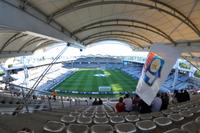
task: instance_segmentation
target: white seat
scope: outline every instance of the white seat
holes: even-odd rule
[[[156,118],[159,117],[163,117],[163,114],[160,112],[153,112],[152,111],[151,116]]]
[[[170,118],[172,120],[178,122],[176,121],[180,121],[184,119],[184,117],[179,114],[171,114],[166,117]]]
[[[198,127],[198,124],[193,121],[189,121],[191,122],[188,122],[182,125],[181,128],[183,130],[188,132],[189,133],[197,133],[200,127],[200,124]]]
[[[61,117],[61,121],[65,123],[72,123],[76,121],[76,117],[64,115],[64,116]]]
[[[194,113],[200,113],[200,108],[198,107],[193,107],[188,110]]]
[[[110,119],[111,123],[123,123],[125,121],[123,117],[121,116],[114,116],[116,117],[111,117]]]
[[[108,115],[106,116],[111,117],[117,116],[119,115],[115,112],[110,112],[106,114]]]
[[[81,114],[82,113],[76,112],[71,112],[69,115],[73,117],[79,117]]]
[[[182,111],[178,113],[184,117],[189,117],[193,116],[193,113],[190,111]]]
[[[99,124],[104,124],[109,122],[108,118],[104,117],[106,118],[95,118],[93,119],[94,123]]]
[[[137,122],[136,121],[136,126],[141,130],[145,131],[152,130],[156,128],[156,125],[153,121],[149,120],[145,120]]]
[[[99,118],[105,118],[107,116],[103,113],[99,113],[94,115],[96,116],[94,117]]]
[[[135,133],[136,131],[136,127],[131,123],[119,123],[121,124],[116,124],[115,127],[117,133]]]
[[[65,124],[60,122],[54,121],[49,121],[44,125],[43,130],[44,132],[53,133],[60,133],[64,131],[65,129]]]
[[[195,119],[196,122],[200,122],[200,116]]]
[[[112,126],[107,124],[100,124],[96,125],[93,125],[91,128],[91,133],[113,133],[114,131]]]
[[[88,133],[89,131],[89,127],[87,125],[81,124],[70,124],[67,128],[67,133]]]
[[[88,124],[92,123],[92,118],[88,117],[78,117],[77,119],[77,123],[84,124]]]
[[[152,120],[158,125],[161,126],[166,126],[172,124],[172,122],[169,118],[165,117],[159,117]]]
[[[170,110],[164,110],[161,112],[165,115],[173,114],[174,113]]]
[[[163,132],[166,133],[188,133],[185,131],[181,130],[177,128],[173,128],[175,129],[170,129],[170,130]]]
[[[134,122],[139,121],[139,117],[136,115],[129,115],[125,116],[126,121],[130,122]]]
[[[83,113],[82,116],[85,117],[89,117],[91,118],[95,115],[93,113]]]
[[[152,115],[150,114],[140,114],[139,116],[141,120],[148,120],[152,119]]]

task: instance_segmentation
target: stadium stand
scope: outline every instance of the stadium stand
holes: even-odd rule
[[[0,133],[163,133],[200,133],[200,67],[200,16],[200,0],[87,0],[0,0],[0,66],[1,70],[0,75]],[[159,46],[163,45],[172,47],[180,52],[179,56],[186,64],[177,62],[175,66],[171,71],[166,80],[160,87],[160,92],[163,94],[162,101],[166,100],[166,106],[158,112],[153,112],[149,111],[150,107],[143,100],[135,101],[133,110],[127,110],[123,112],[116,112],[115,107],[117,100],[115,96],[121,96],[130,93],[132,99],[136,97],[134,92],[136,87],[128,88],[132,91],[125,91],[121,88],[115,92],[112,91],[104,93],[89,91],[86,84],[85,88],[80,88],[78,81],[78,89],[86,89],[82,92],[75,90],[56,90],[55,87],[66,79],[70,77],[81,68],[97,68],[103,70],[113,69],[132,78],[131,82],[125,77],[119,75],[121,74],[113,74],[118,81],[112,84],[114,86],[120,86],[118,82],[122,82],[127,85],[138,81],[142,74],[143,65],[147,56],[138,56],[132,55],[129,57],[108,56],[108,57],[100,55],[80,56],[67,59],[61,56],[68,47],[75,47],[81,52],[88,46],[106,40],[123,42],[134,51],[143,51],[148,52],[152,50],[155,45]],[[60,53],[52,53],[51,57],[44,58],[44,56],[30,60],[36,64],[29,66],[24,61],[22,67],[15,66],[15,60],[13,57],[31,55],[40,51],[44,51],[60,45],[65,47]],[[88,96],[100,97],[100,94],[106,96],[102,99],[101,106],[98,101],[94,106]],[[141,102],[148,112],[141,112]],[[95,85],[103,81],[98,81],[91,84]],[[83,79],[86,77],[83,76],[76,79]],[[103,86],[103,88],[110,88],[110,86]],[[163,52],[158,51],[158,56]],[[164,62],[165,59],[160,58]]]

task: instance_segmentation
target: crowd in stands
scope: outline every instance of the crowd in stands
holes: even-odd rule
[[[144,113],[157,112],[167,109],[168,106],[170,101],[170,98],[172,98],[172,101],[175,102],[184,102],[190,100],[190,98],[189,94],[186,90],[184,91],[180,91],[182,92],[175,91],[173,95],[169,95],[168,93],[158,93],[157,95],[152,102],[151,105],[146,104],[138,95],[133,96],[135,97],[130,97],[129,94],[127,94],[123,97],[125,98],[120,97],[118,102],[115,106],[117,112],[128,112],[135,111],[140,113]]]
[[[92,97],[90,97],[89,100],[89,105],[102,105],[103,103],[103,101],[102,101],[100,97],[98,101],[96,97],[94,100],[95,101],[92,101]]]
[[[174,93],[174,97],[176,98],[177,102],[184,102],[190,100],[190,96],[188,92],[189,91],[184,90],[180,90],[180,92],[177,90],[175,90]]]

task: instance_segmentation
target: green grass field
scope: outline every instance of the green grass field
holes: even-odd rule
[[[90,96],[95,97],[117,97],[121,94],[104,94],[94,95],[87,93],[90,92],[99,92],[99,86],[110,86],[112,90],[110,91],[115,92],[131,92],[135,91],[136,85],[137,85],[137,81],[125,73],[119,70],[111,70],[93,69],[80,69],[80,70],[76,72],[57,86],[54,89],[60,91],[60,94],[66,95],[86,97]],[[79,93],[77,94],[71,94],[70,90],[71,91],[76,91]],[[97,74],[103,74],[104,77],[94,76]],[[85,93],[87,94],[83,94],[83,92]]]

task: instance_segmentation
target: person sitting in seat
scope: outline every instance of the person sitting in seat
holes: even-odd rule
[[[160,99],[160,94],[158,93],[156,97],[154,99],[151,104],[151,111],[154,112],[159,112],[161,108],[162,102],[161,97]]]
[[[161,96],[162,101],[161,110],[163,110],[167,109],[167,108],[169,104],[169,97],[167,93],[162,93]]]
[[[103,100],[102,102],[101,98],[99,98],[98,104],[101,105],[103,104]]]
[[[141,99],[138,106],[139,108],[139,112],[142,113],[150,113],[151,111],[151,106],[150,106],[147,104]]]
[[[133,107],[132,100],[129,95],[130,94],[126,94],[124,99],[123,102],[125,105],[125,112],[129,112],[132,111]]]
[[[125,104],[123,103],[123,99],[124,98],[120,97],[118,102],[115,107],[118,113],[119,112],[124,112],[125,108]]]
[[[98,105],[98,102],[96,97],[92,104],[93,105]]]
[[[134,111],[138,111],[139,109],[139,107],[140,97],[137,95],[136,94],[133,100],[133,109]]]

